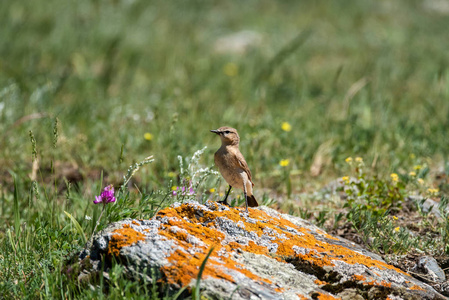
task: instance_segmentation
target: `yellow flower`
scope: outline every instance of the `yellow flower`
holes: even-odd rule
[[[209,189],[210,194],[211,193],[213,193],[217,190],[214,188],[213,188]]]
[[[355,160],[357,163],[362,163],[363,162],[363,158],[361,157],[356,157]]]
[[[144,134],[144,139],[150,141],[153,139],[153,135],[151,133],[147,132]]]
[[[425,183],[423,179],[422,178],[418,178],[417,180],[419,184],[423,185]]]
[[[172,186],[171,189],[172,191],[176,191],[177,190],[177,186]]]
[[[292,128],[290,124],[291,123],[285,122],[283,122],[281,126],[282,130],[288,132],[290,132]]]
[[[345,162],[349,164],[352,163],[353,159],[352,157],[347,157],[345,160]]]
[[[418,171],[423,168],[422,167],[421,165],[416,165],[415,164],[414,169]]]
[[[393,174],[390,174],[391,179],[393,182],[397,182],[398,180],[399,179],[397,174],[395,173],[391,173]]]
[[[344,182],[346,183],[344,184],[349,184],[350,180],[349,176],[344,176],[340,179]]]
[[[290,162],[289,159],[284,159],[280,161],[279,164],[281,167],[285,167],[289,165]]]
[[[432,195],[436,196],[438,194],[439,190],[438,188],[428,188],[427,191],[430,195]]]
[[[221,191],[219,194],[220,197],[223,197],[224,195],[223,191],[222,193]]]
[[[412,171],[410,172],[409,173],[410,178],[411,177],[415,177],[416,176],[416,172]]]
[[[176,173],[174,172],[169,172],[168,175],[168,177],[172,178],[176,177]]]
[[[398,227],[394,228],[395,233],[396,232],[399,232],[400,231],[400,227]]]
[[[416,158],[415,154],[412,153],[409,155],[410,159],[415,159]]]
[[[398,217],[397,216],[393,216],[394,221],[395,220],[398,220]]]
[[[227,63],[223,68],[223,70],[224,74],[230,77],[236,77],[234,76],[238,75],[238,66],[234,63]]]

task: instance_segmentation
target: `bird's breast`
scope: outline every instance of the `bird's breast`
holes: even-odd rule
[[[221,174],[228,184],[235,188],[243,189],[243,184],[249,180],[246,173],[240,166],[237,159],[235,154],[225,150],[227,149],[220,148],[215,154],[214,158],[216,166],[218,167]]]

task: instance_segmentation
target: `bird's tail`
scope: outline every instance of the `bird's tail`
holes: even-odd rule
[[[249,208],[250,207],[255,207],[259,206],[258,202],[257,201],[254,196],[254,195],[249,196],[248,194],[247,196],[247,200]]]

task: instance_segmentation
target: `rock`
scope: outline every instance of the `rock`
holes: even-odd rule
[[[349,288],[340,293],[339,292],[339,297],[343,300],[364,300],[364,298],[360,295],[356,289]]]
[[[299,218],[283,214],[267,207],[249,208],[249,215],[241,208],[231,208],[209,201],[204,205],[192,201],[161,210],[152,220],[133,220],[129,219],[114,223],[95,235],[93,240],[79,256],[80,276],[92,279],[96,273],[105,271],[116,261],[122,264],[128,277],[138,280],[143,278],[149,281],[163,282],[164,293],[175,294],[181,287],[187,287],[186,294],[195,285],[201,265],[209,251],[212,251],[202,275],[200,283],[202,296],[213,299],[228,299],[232,293],[232,299],[325,299],[344,298],[385,299],[389,296],[393,299],[446,299],[431,287],[383,261],[380,257],[363,249],[352,242],[332,236],[310,223]]]
[[[434,214],[437,218],[441,218],[442,217],[440,212],[438,208],[438,203],[435,201],[431,199],[427,199],[423,202],[422,207],[422,209],[424,213],[430,213]]]
[[[217,39],[214,44],[214,52],[221,54],[244,54],[250,49],[260,45],[262,41],[262,37],[260,33],[253,31],[248,30],[245,30],[223,36]]]
[[[426,199],[425,197],[421,196],[408,196],[406,199],[413,202],[418,205],[421,206],[422,211],[425,213],[429,213],[434,215],[438,218],[441,219],[443,218],[441,214],[439,206],[440,206],[440,203],[428,198]],[[445,211],[445,212],[449,212],[449,206],[446,206]]]
[[[441,283],[445,281],[446,277],[444,272],[439,266],[436,260],[432,257],[429,256],[425,256],[420,258],[417,264],[414,269],[415,270],[423,270],[426,275],[427,279],[433,282]]]

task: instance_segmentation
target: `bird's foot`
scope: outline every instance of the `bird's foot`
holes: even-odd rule
[[[227,200],[220,200],[222,201],[217,201],[217,203],[228,206],[229,207],[231,207],[229,203],[228,204]]]

